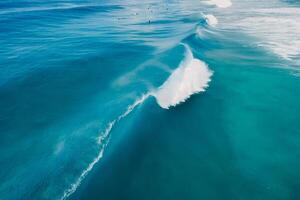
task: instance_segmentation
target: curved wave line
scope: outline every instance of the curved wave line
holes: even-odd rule
[[[87,168],[83,170],[83,171],[75,182],[76,183],[72,183],[70,187],[66,190],[65,190],[63,195],[61,198],[61,200],[67,199],[69,196],[73,194],[80,185],[82,181],[88,174],[93,168],[96,163],[102,158],[106,146],[107,146],[109,139],[110,134],[115,124],[124,118],[129,114],[138,106],[144,102],[151,94],[152,93],[148,93],[143,95],[142,96],[142,97],[138,99],[132,104],[127,107],[126,111],[114,120],[108,123],[107,127],[106,127],[105,131],[100,134],[97,141],[100,146],[100,149],[98,154],[94,160],[89,164]]]

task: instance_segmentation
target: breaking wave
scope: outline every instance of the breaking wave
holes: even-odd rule
[[[192,94],[204,91],[207,86],[208,88],[208,83],[212,74],[207,65],[202,61],[194,58],[192,53],[190,49],[187,45],[184,45],[186,49],[186,56],[180,65],[157,91],[153,92],[149,92],[143,95],[132,104],[128,106],[124,113],[120,115],[114,120],[109,123],[108,124],[104,132],[100,134],[97,140],[99,147],[99,151],[97,155],[93,160],[83,171],[74,183],[71,184],[69,188],[65,190],[61,198],[63,200],[67,198],[75,192],[80,185],[82,181],[88,174],[92,170],[94,166],[102,157],[106,146],[109,140],[110,134],[114,126],[121,120],[131,113],[136,107],[140,105],[150,96],[154,96],[156,99],[158,104],[163,108],[169,108],[170,106],[174,106],[184,101],[189,98]]]
[[[99,161],[102,157],[109,140],[111,132],[115,125],[124,118],[132,112],[135,108],[143,103],[147,98],[151,96],[155,97],[157,102],[159,106],[166,109],[170,107],[178,104],[185,101],[187,99],[193,94],[204,91],[207,86],[208,88],[208,83],[212,74],[207,65],[202,61],[198,59],[194,58],[193,54],[189,46],[185,44],[183,44],[185,48],[186,52],[185,58],[180,64],[178,68],[174,70],[166,81],[157,89],[153,91],[150,91],[139,98],[132,104],[128,106],[126,110],[121,114],[113,120],[108,123],[106,129],[101,133],[97,139],[98,151],[97,155],[88,165],[82,172],[79,176],[63,193],[61,200],[63,200],[67,198],[75,192],[81,183],[88,174]],[[209,24],[216,24],[215,19],[210,15],[206,15]]]
[[[158,104],[163,108],[167,109],[172,106],[175,106],[180,103],[185,101],[192,95],[196,93],[203,92],[207,88],[212,76],[212,71],[208,68],[207,64],[202,61],[198,59],[194,58],[191,49],[186,45],[184,45],[186,49],[186,55],[184,60],[180,64],[178,68],[174,70],[172,74],[169,77],[163,84],[153,95],[156,99]]]

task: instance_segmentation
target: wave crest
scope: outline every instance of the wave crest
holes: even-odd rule
[[[185,101],[192,95],[203,91],[207,88],[210,81],[213,73],[208,67],[206,63],[198,59],[194,58],[192,53],[190,49],[187,45],[184,45],[186,49],[186,56],[177,69],[176,68],[169,77],[157,91],[153,95],[156,99],[158,104],[163,108],[167,109],[172,106],[175,106],[180,103]]]

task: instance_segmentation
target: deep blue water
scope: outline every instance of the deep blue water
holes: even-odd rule
[[[256,0],[246,1],[212,0],[160,1],[156,0],[136,1],[132,0],[126,1],[22,0],[18,1],[4,0],[0,2],[0,199],[106,199],[110,200],[171,199],[232,199],[296,200],[300,198],[300,37],[300,9],[298,1],[270,0],[263,2]]]

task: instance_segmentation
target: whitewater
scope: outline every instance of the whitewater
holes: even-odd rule
[[[187,45],[184,45],[186,50],[186,58],[182,62],[178,68],[174,70],[170,76],[160,88],[156,91],[154,95],[156,98],[159,105],[163,108],[168,108],[172,106],[176,106],[176,105],[185,101],[193,94],[205,91],[208,86],[212,73],[204,62],[198,59],[195,59],[190,49]]]

